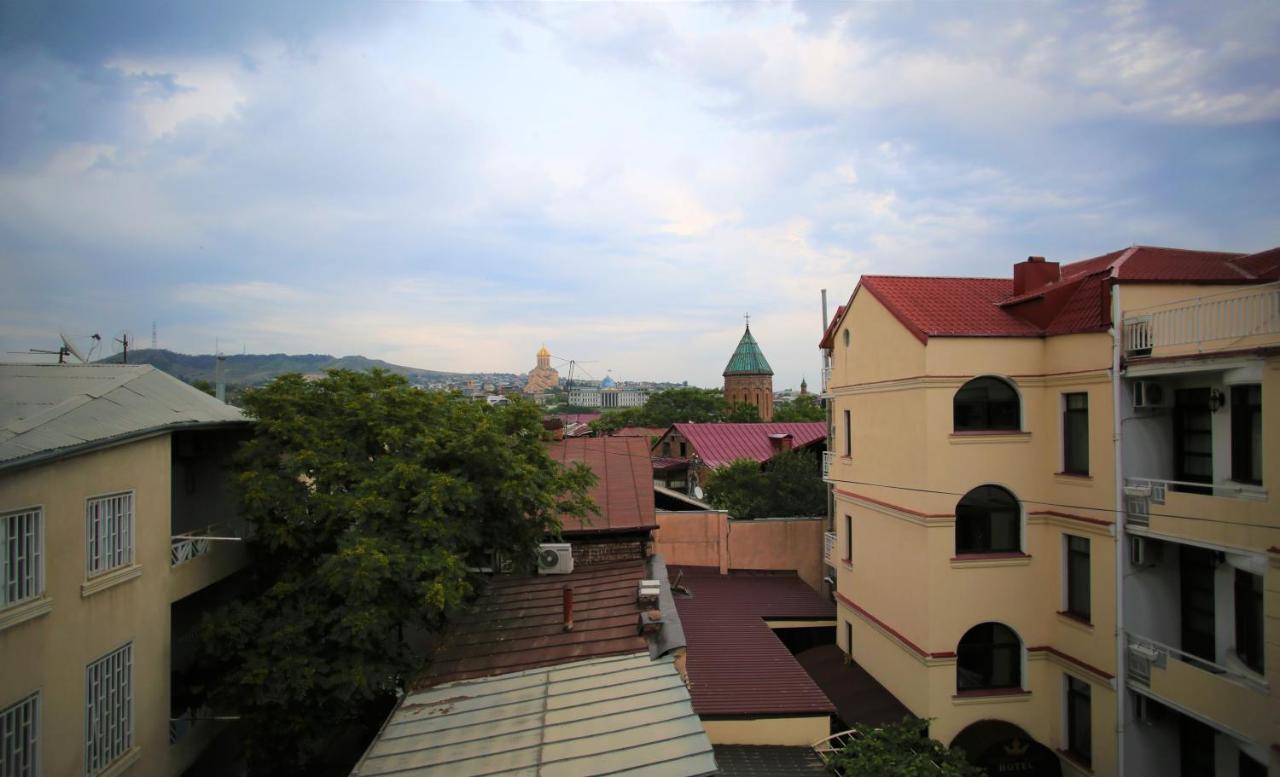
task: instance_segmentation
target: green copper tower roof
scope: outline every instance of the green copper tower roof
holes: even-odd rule
[[[723,372],[723,376],[736,375],[774,375],[771,368],[751,333],[748,325],[735,351]]]

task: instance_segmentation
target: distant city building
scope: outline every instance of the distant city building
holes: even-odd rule
[[[725,400],[730,404],[749,404],[756,407],[762,421],[772,421],[773,409],[772,370],[751,333],[749,323],[735,351],[723,372]]]
[[[536,355],[537,363],[536,367],[530,371],[524,390],[525,394],[539,394],[553,390],[559,386],[560,378],[558,371],[550,366],[551,355],[547,348],[543,345]]]
[[[569,405],[584,407],[621,408],[642,406],[646,403],[648,396],[647,392],[635,389],[619,387],[612,376],[606,376],[597,387],[587,386],[572,388],[569,393]]]

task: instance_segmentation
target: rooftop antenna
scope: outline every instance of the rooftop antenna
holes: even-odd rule
[[[151,340],[151,349],[156,351],[157,347],[157,329],[156,322],[154,319],[152,323]]]
[[[24,352],[8,352],[11,353],[23,353],[47,355],[57,355],[58,359],[58,364],[63,364],[66,357],[71,353],[65,345],[55,350],[31,348]]]
[[[115,338],[114,341],[122,345],[122,364],[128,364],[128,351],[130,343],[128,332],[123,332],[120,338]]]

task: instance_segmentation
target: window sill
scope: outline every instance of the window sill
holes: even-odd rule
[[[53,609],[53,600],[47,596],[40,597],[11,605],[0,611],[0,631],[48,614]]]
[[[1029,701],[1031,697],[1031,691],[1019,688],[1009,689],[982,689],[959,691],[952,697],[953,704],[985,704]]]
[[[952,557],[950,561],[953,568],[1004,567],[1030,565],[1032,561],[1032,556],[1019,552],[1003,553],[963,554]]]
[[[949,435],[950,444],[986,444],[1009,443],[1027,443],[1031,441],[1031,433],[1018,431],[972,431],[954,432]]]
[[[127,751],[105,768],[97,773],[94,777],[116,777],[124,773],[140,760],[141,750],[140,746],[135,745]]]
[[[1076,473],[1061,471],[1054,473],[1054,480],[1060,483],[1074,485],[1091,485],[1093,481],[1092,476],[1086,473]]]
[[[138,577],[142,574],[142,565],[135,563],[130,565],[110,571],[84,582],[81,586],[81,597],[85,598]]]
[[[1075,767],[1084,771],[1089,774],[1093,774],[1091,762],[1076,754],[1068,750],[1059,748],[1055,750],[1059,756],[1071,763]]]
[[[1085,630],[1091,634],[1094,629],[1093,624],[1087,619],[1079,615],[1064,611],[1058,611],[1056,614],[1061,622],[1071,626]]]
[[[852,569],[852,558],[843,558],[839,559],[839,563],[843,566],[848,569]]]

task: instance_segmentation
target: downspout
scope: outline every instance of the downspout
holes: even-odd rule
[[[1119,284],[1113,279],[1111,285],[1111,331],[1113,349],[1111,374],[1113,394],[1113,431],[1115,494],[1115,591],[1116,645],[1116,739],[1117,775],[1125,774],[1125,722],[1127,691],[1126,677],[1127,671],[1124,611],[1124,575],[1125,541],[1124,482],[1122,460],[1122,388],[1120,371],[1123,342],[1123,326]]]

